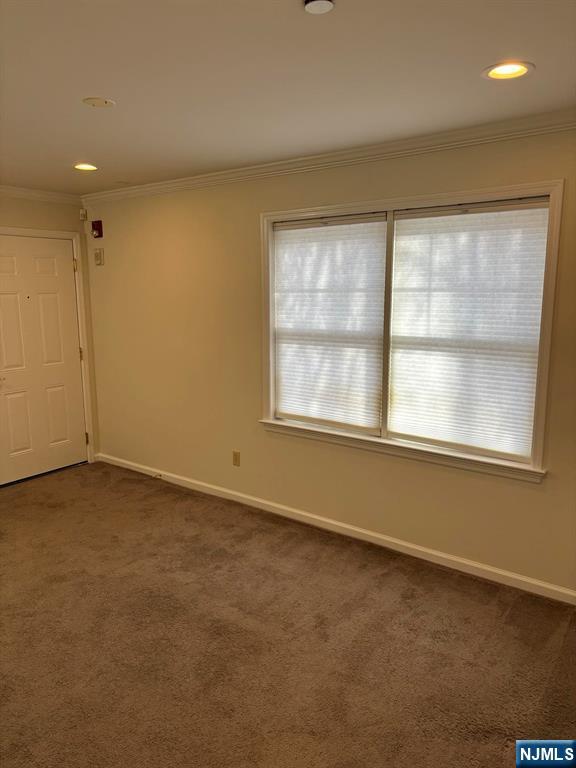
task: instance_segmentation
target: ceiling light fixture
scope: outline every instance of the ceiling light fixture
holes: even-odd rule
[[[333,0],[304,0],[304,6],[306,11],[311,14],[318,15],[324,14],[329,12],[334,8],[334,4]]]
[[[94,165],[87,163],[78,163],[74,165],[75,170],[86,171],[95,171],[99,169]]]
[[[108,98],[100,97],[87,97],[81,100],[85,104],[92,107],[99,108],[113,107],[117,103],[113,100]]]
[[[532,63],[524,61],[506,61],[489,67],[484,70],[484,75],[491,79],[500,80],[513,79],[524,76],[534,69],[534,65]]]

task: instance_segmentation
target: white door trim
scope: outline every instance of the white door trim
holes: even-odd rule
[[[65,231],[34,229],[0,226],[0,235],[32,237],[67,240],[71,241],[74,261],[76,266],[74,273],[77,314],[80,346],[83,351],[81,362],[81,374],[86,431],[89,437],[89,442],[87,446],[87,458],[90,463],[95,461],[94,438],[94,426],[92,394],[90,385],[92,373],[90,361],[92,357],[92,346],[87,329],[87,300],[86,296],[87,286],[84,277],[84,267],[81,248],[81,237],[80,233]]]

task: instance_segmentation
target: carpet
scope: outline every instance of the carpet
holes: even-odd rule
[[[513,767],[515,738],[574,738],[576,734],[576,620],[572,607],[444,569],[400,554],[101,463],[75,467],[0,489],[2,592],[2,768],[494,768]]]

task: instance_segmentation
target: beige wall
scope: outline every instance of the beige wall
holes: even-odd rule
[[[35,229],[60,230],[79,232],[83,232],[82,223],[79,219],[79,212],[80,204],[46,202],[12,197],[0,191],[0,226],[21,227]]]
[[[90,263],[101,441],[103,453],[318,514],[433,549],[567,587],[576,587],[576,440],[574,399],[576,392],[575,324],[576,175],[573,135],[567,133],[521,139],[348,167],[219,186],[210,189],[93,204],[91,214],[104,220],[106,265],[98,268]],[[541,485],[439,466],[264,431],[258,421],[261,411],[261,294],[259,214],[263,211],[451,191],[563,178],[567,178],[552,355],[546,458],[549,475]],[[231,466],[231,450],[242,450],[242,467]]]

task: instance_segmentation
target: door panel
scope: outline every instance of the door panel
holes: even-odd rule
[[[49,438],[51,446],[57,443],[65,442],[68,438],[68,430],[67,419],[68,409],[66,397],[66,388],[60,385],[47,388],[46,392],[47,398],[47,408],[49,420]]]
[[[24,343],[22,335],[22,319],[19,293],[0,293],[0,315],[1,319],[0,328],[0,337],[2,352],[2,360],[3,368],[8,369],[24,368]]]
[[[62,363],[62,345],[59,300],[58,293],[42,293],[38,295],[38,305],[42,340],[43,356],[43,364],[47,364]]]
[[[5,395],[5,399],[7,412],[8,430],[8,450],[10,455],[26,452],[31,450],[31,439],[28,396],[26,392],[13,392]]]
[[[0,484],[86,460],[85,428],[72,245],[71,241],[58,239],[0,235]]]
[[[16,261],[15,257],[6,255],[0,255],[0,275],[9,276],[16,276]]]
[[[35,257],[35,263],[36,273],[39,275],[57,277],[57,260],[53,257]]]

